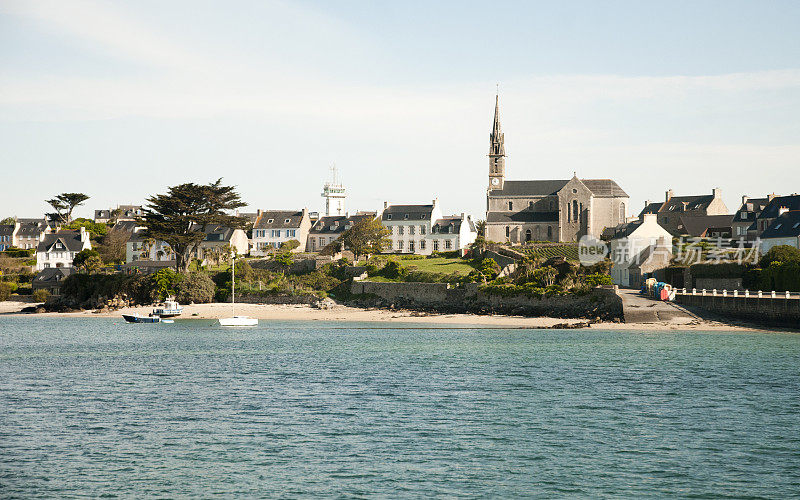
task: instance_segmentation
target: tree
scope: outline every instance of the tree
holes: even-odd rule
[[[485,238],[486,221],[484,220],[479,220],[476,222],[476,226],[477,236],[483,237]]]
[[[94,241],[99,240],[107,234],[109,230],[108,224],[102,223],[96,223],[92,220],[84,218],[78,218],[63,226],[62,229],[71,230],[78,230],[82,227],[89,233],[90,239]]]
[[[230,211],[245,206],[233,186],[222,186],[222,178],[206,185],[187,183],[168,188],[168,193],[151,196],[147,199],[148,205],[144,211],[143,224],[147,229],[147,237],[166,242],[172,248],[176,258],[176,269],[180,272],[187,272],[192,257],[205,237],[205,229],[211,225],[221,225],[234,228],[244,228],[247,224],[246,218],[227,215],[226,211]]]
[[[46,214],[49,220],[66,225],[72,221],[72,211],[78,206],[82,205],[84,201],[88,200],[90,197],[82,193],[62,193],[49,200],[45,200],[56,212]]]
[[[89,273],[93,272],[102,267],[102,261],[97,250],[91,249],[86,249],[77,253],[73,259],[73,266],[79,269],[81,269]]]
[[[357,222],[349,229],[342,234],[341,241],[347,249],[353,252],[355,261],[358,261],[360,256],[366,255],[374,253],[379,253],[390,244],[389,235],[389,230],[384,227],[378,219],[366,218]]]
[[[16,223],[16,219],[13,217],[6,217],[0,221],[0,225],[13,225]]]
[[[108,263],[124,263],[126,259],[126,244],[132,234],[122,229],[111,229],[102,239],[99,243],[93,243],[93,247],[97,250],[102,260]]]
[[[292,259],[288,252],[282,252],[277,254],[272,258],[278,264],[280,269],[283,274],[289,269],[292,263]]]

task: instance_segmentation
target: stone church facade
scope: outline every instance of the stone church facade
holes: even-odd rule
[[[599,239],[603,229],[625,222],[629,197],[614,180],[606,179],[580,179],[575,175],[569,180],[538,180],[516,181],[505,179],[505,153],[504,138],[499,119],[499,97],[497,97],[493,125],[490,135],[489,164],[489,183],[487,194],[486,238],[490,241],[518,244],[537,241],[566,242],[575,242],[585,235],[591,235]]]

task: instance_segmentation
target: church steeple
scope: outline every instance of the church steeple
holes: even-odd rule
[[[496,101],[493,125],[490,135],[489,162],[489,189],[503,189],[505,169],[505,160],[504,135],[501,130],[499,115],[499,91],[496,95]]]

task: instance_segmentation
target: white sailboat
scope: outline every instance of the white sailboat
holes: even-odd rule
[[[233,317],[222,318],[218,319],[220,326],[227,327],[235,327],[258,326],[258,319],[245,316],[239,316],[235,315],[235,252],[232,256],[232,309]]]

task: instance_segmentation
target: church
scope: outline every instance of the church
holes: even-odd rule
[[[614,180],[606,179],[579,179],[576,175],[566,180],[506,180],[504,135],[499,124],[499,94],[496,101],[493,125],[490,135],[489,162],[489,181],[487,193],[486,240],[516,244],[539,241],[562,242],[575,242],[585,235],[591,235],[599,239],[604,228],[613,227],[626,221],[626,213],[629,197]]]

